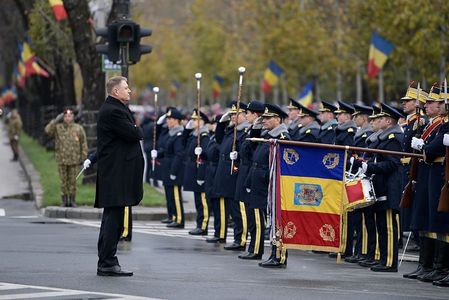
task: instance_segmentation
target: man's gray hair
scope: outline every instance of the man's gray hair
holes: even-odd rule
[[[123,81],[126,81],[127,83],[127,78],[122,76],[114,76],[109,79],[106,84],[106,90],[108,95],[111,95],[113,89]]]

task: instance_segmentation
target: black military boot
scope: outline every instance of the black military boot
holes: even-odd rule
[[[435,258],[433,268],[431,272],[421,276],[418,276],[418,280],[425,282],[429,282],[438,281],[444,279],[448,275],[449,275],[447,267],[447,263],[449,254],[449,244],[441,241],[436,241]]]
[[[403,274],[403,277],[409,279],[416,279],[416,276],[421,273],[423,267],[425,252],[424,254],[425,250],[423,239],[424,238],[420,237],[421,242],[419,243],[424,246],[420,247],[419,256],[419,262],[416,270],[413,271],[409,273]]]
[[[75,195],[69,195],[68,200],[69,198],[69,201],[68,206],[71,207],[76,207],[75,200]]]
[[[68,205],[68,200],[67,195],[61,195],[61,199],[62,203],[61,202],[61,207],[67,207]]]
[[[449,287],[449,274],[448,276],[440,280],[436,281],[433,282],[433,285],[444,287]]]
[[[435,248],[436,240],[430,238],[424,237],[422,241],[422,243],[421,248],[425,248],[423,254],[424,254],[423,258],[423,262],[421,270],[417,273],[415,277],[408,277],[414,279],[418,279],[423,276],[429,273],[433,270],[433,265],[435,254]]]

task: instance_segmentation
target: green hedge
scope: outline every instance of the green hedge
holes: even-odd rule
[[[58,205],[61,203],[60,196],[60,187],[56,162],[52,151],[48,151],[35,140],[25,134],[21,134],[20,144],[37,171],[40,175],[40,179],[43,191],[43,207]],[[87,184],[83,185],[80,177],[77,182],[77,192],[76,201],[77,205],[82,205],[93,206],[95,197],[95,184]],[[141,205],[146,206],[161,206],[166,204],[165,199],[163,195],[148,184],[144,184],[144,197]]]

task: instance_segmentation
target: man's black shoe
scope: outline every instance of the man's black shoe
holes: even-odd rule
[[[360,261],[358,264],[363,267],[371,267],[378,264],[378,262],[374,260],[366,259],[368,260]]]
[[[189,234],[192,235],[206,235],[208,234],[207,230],[203,230],[200,228],[196,228],[194,229],[189,231]]]
[[[131,237],[122,237],[124,236],[120,237],[119,241],[123,241],[130,242],[131,241]]]
[[[161,223],[168,224],[172,223],[173,221],[173,220],[169,218],[164,218],[166,219],[163,219],[162,218]]]
[[[440,280],[436,281],[433,282],[433,285],[438,286],[445,287],[449,287],[449,276],[446,277]]]
[[[447,276],[449,275],[448,273],[441,270],[437,270],[438,269],[431,271],[431,272],[421,276],[418,276],[417,279],[423,282],[431,282],[438,281],[443,279]]]
[[[422,265],[418,265],[417,269],[416,270],[409,273],[407,273],[403,274],[403,278],[412,279],[416,279],[418,275],[420,275],[422,271],[423,268]]]
[[[223,248],[226,250],[240,251],[245,250],[245,246],[241,246],[241,245],[234,242],[230,245],[228,245]]]
[[[350,257],[345,257],[344,260],[345,261],[349,263],[357,263],[362,259],[358,256],[348,256]]]
[[[258,260],[262,259],[262,255],[260,254],[256,254],[247,252],[242,254],[241,254],[237,257],[241,259],[252,260]]]
[[[172,222],[168,224],[167,223],[166,227],[171,228],[184,228],[184,224],[180,224],[176,222]]]
[[[98,267],[97,270],[97,275],[100,276],[107,276],[122,277],[126,277],[133,276],[133,272],[132,272],[121,270],[121,267],[116,265],[117,266],[109,267]]]
[[[331,258],[337,258],[338,254],[339,253],[332,252],[334,253],[330,253],[327,255]],[[344,258],[347,257],[343,254],[341,254],[341,258]]]
[[[389,267],[379,264],[378,265],[372,266],[370,269],[371,271],[376,272],[397,272],[397,267]]]
[[[260,263],[259,264],[260,267],[269,268],[286,268],[287,264],[286,262],[283,264],[281,264],[276,258],[272,258],[268,260]]]
[[[217,237],[213,236],[215,237],[206,238],[206,242],[211,243],[225,243],[226,241],[225,239],[221,239]]]

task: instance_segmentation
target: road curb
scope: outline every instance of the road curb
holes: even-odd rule
[[[42,187],[40,183],[40,176],[27,156],[23,149],[19,143],[19,162],[23,169],[26,177],[27,178],[31,196],[37,208],[41,208],[42,206],[43,191]]]

